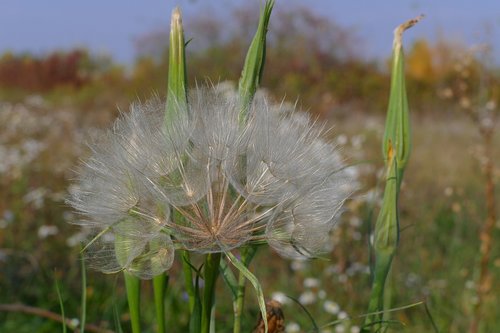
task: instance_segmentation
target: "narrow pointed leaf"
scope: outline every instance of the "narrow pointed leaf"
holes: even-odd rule
[[[236,278],[231,270],[227,264],[225,260],[221,260],[220,265],[220,271],[224,281],[229,288],[232,294],[233,302],[236,300],[238,289],[238,282]]]
[[[62,329],[63,333],[66,333],[67,331],[66,321],[64,304],[60,290],[59,285],[59,281],[56,279],[55,283],[56,291],[60,307],[61,312],[62,324]]]
[[[396,28],[394,32],[394,38],[392,60],[391,85],[385,130],[383,141],[383,156],[389,164],[391,158],[390,153],[394,154],[398,164],[398,174],[400,183],[410,155],[411,147],[411,140],[409,110],[406,88],[404,62],[404,54],[402,44],[402,38],[403,32],[417,23],[423,16],[420,16],[416,18],[408,21]],[[398,191],[400,184],[398,183]]]
[[[265,301],[261,285],[257,278],[247,269],[244,264],[240,261],[230,252],[225,253],[229,260],[250,282],[256,291],[258,303],[264,323],[265,327],[265,333],[267,333],[268,329],[266,309]]]
[[[185,53],[185,43],[182,22],[182,17],[179,8],[175,8],[172,13],[171,20],[170,40],[169,49],[168,89],[167,98],[165,120],[165,124],[168,128],[174,119],[179,116],[179,113],[187,112],[187,87]]]
[[[87,294],[87,289],[86,274],[86,270],[85,261],[83,257],[81,259],[81,269],[82,287],[81,306],[80,327],[80,333],[84,333],[86,321],[86,316]]]
[[[260,18],[257,30],[247,53],[244,66],[239,82],[239,92],[243,106],[242,113],[240,120],[244,120],[249,106],[261,81],[264,67],[266,51],[266,38],[267,30],[271,14],[274,4],[274,0],[267,0],[263,10],[261,10]]]

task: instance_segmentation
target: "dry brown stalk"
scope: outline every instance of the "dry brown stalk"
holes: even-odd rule
[[[9,312],[16,312],[29,314],[34,315],[45,318],[65,324],[76,332],[78,327],[76,327],[70,318],[64,318],[60,315],[56,313],[43,309],[22,304],[18,303],[13,304],[0,304],[0,311]],[[91,332],[102,333],[113,333],[115,332],[98,326],[93,324],[85,324],[85,331]]]
[[[485,151],[484,155],[485,159],[484,171],[485,175],[485,190],[487,217],[485,222],[480,232],[480,270],[477,287],[477,302],[474,308],[474,317],[471,323],[470,329],[470,333],[477,333],[479,329],[479,325],[481,320],[481,308],[485,297],[491,289],[491,275],[489,271],[489,265],[493,241],[492,236],[494,229],[496,218],[495,195],[494,173],[493,152],[493,131],[482,131]]]

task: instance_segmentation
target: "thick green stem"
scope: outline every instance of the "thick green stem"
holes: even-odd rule
[[[219,267],[220,263],[221,255],[220,253],[211,253],[207,254],[204,267],[204,280],[205,282],[204,287],[202,308],[201,325],[201,333],[210,333],[210,322],[212,314],[212,309],[214,305],[215,299],[215,290],[217,278],[219,274]]]
[[[161,274],[153,278],[154,299],[155,305],[156,316],[158,328],[157,333],[164,333],[166,328],[165,321],[165,296],[168,284],[169,277],[165,274]]]
[[[419,16],[402,24],[395,29],[394,36],[391,83],[389,102],[383,144],[383,155],[386,165],[386,183],[382,207],[376,222],[372,247],[375,258],[373,274],[372,290],[368,310],[369,315],[365,320],[365,327],[362,332],[375,328],[380,328],[379,322],[383,319],[383,315],[372,313],[384,310],[384,299],[389,304],[389,296],[384,294],[387,276],[390,271],[392,261],[399,243],[399,231],[398,198],[404,171],[409,159],[411,148],[410,124],[408,103],[405,83],[404,56],[402,45],[402,35],[404,31],[418,22],[423,16]]]
[[[131,324],[132,329],[132,333],[141,333],[140,316],[140,281],[137,277],[133,276],[126,272],[124,272],[125,283],[127,294]]]
[[[368,313],[374,313],[379,311],[383,309],[384,292],[386,281],[387,276],[390,270],[393,257],[393,254],[389,253],[379,253],[375,259],[377,264],[376,264],[373,276],[373,281],[371,294],[368,309]],[[383,318],[381,314],[376,314],[367,316],[365,321],[365,325],[370,325],[379,321]]]

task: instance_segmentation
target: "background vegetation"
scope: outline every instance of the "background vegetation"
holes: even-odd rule
[[[167,32],[157,31],[136,40],[138,56],[132,67],[122,67],[106,57],[96,56],[83,49],[53,53],[41,56],[5,53],[0,59],[0,304],[24,304],[60,313],[55,284],[59,280],[66,316],[78,319],[81,311],[81,268],[79,260],[79,233],[68,223],[76,218],[64,202],[77,161],[88,153],[84,144],[97,129],[109,126],[120,110],[126,111],[130,102],[150,97],[153,92],[164,95],[168,67]],[[489,107],[497,113],[500,96],[500,71],[487,56],[488,52],[472,53],[467,47],[442,40],[434,43],[420,40],[406,47],[408,93],[413,120],[413,152],[401,194],[401,240],[391,280],[392,304],[396,307],[425,301],[436,324],[444,332],[463,332],[468,329],[477,297],[475,282],[479,273],[479,231],[486,218],[484,193],[483,152],[480,129],[464,110]],[[332,139],[343,145],[344,153],[362,188],[349,204],[350,210],[332,236],[332,253],[324,260],[309,262],[287,262],[266,249],[259,252],[253,264],[256,275],[261,279],[266,296],[281,299],[289,332],[311,331],[313,326],[305,311],[284,294],[301,302],[320,326],[339,319],[353,318],[322,330],[326,332],[354,332],[362,322],[369,296],[369,229],[381,200],[380,178],[383,168],[380,147],[389,88],[388,64],[367,60],[358,54],[356,37],[333,22],[304,9],[291,9],[274,17],[269,32],[267,61],[262,85],[278,100],[285,99],[335,126]],[[186,28],[187,35],[195,38],[189,43],[187,59],[190,85],[227,81],[237,82],[253,29],[255,14],[242,9],[233,14],[239,26],[227,32],[215,18],[201,18]],[[88,271],[87,283],[87,322],[118,332],[120,320],[124,331],[128,331],[126,303],[121,278]],[[498,299],[500,272],[500,246],[494,240],[490,267],[492,288],[483,301],[484,332],[500,331]],[[53,332],[61,328],[55,321],[25,313],[0,311],[0,332]],[[170,326],[179,327],[178,332],[185,332],[187,305],[177,264],[171,275],[169,298]],[[395,312],[393,318],[404,324],[408,332],[429,332],[433,326],[423,305]],[[249,332],[256,321],[258,309],[250,298],[243,327]],[[225,318],[231,307],[230,298],[217,300],[218,317]],[[500,137],[497,130],[493,135],[493,160],[500,161]],[[500,224],[497,220],[491,238],[498,240]],[[493,176],[497,184],[500,173],[497,163]],[[144,306],[151,306],[147,292]],[[395,323],[394,332],[404,328]]]

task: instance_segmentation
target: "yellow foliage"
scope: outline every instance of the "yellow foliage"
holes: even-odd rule
[[[433,59],[433,53],[426,40],[417,40],[413,45],[407,57],[407,72],[408,76],[415,80],[427,82],[433,82],[435,77],[435,70],[432,59]]]

